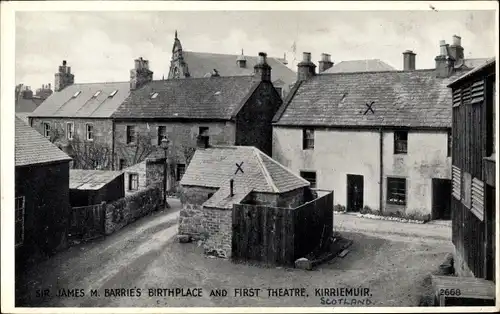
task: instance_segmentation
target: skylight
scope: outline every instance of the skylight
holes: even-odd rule
[[[115,94],[116,96],[116,94],[118,90],[114,90],[109,96],[109,97],[113,97]]]
[[[158,95],[158,93],[156,92],[152,94],[151,99],[155,99]]]
[[[82,91],[77,91],[72,97],[72,98],[76,98],[81,92]]]
[[[100,90],[96,92],[93,96],[95,98],[102,92]]]

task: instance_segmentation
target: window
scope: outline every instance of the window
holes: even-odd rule
[[[81,91],[77,91],[72,97],[72,98],[76,98],[79,94],[80,96]]]
[[[387,203],[399,205],[406,205],[406,179],[404,178],[389,178],[388,176],[387,181]]]
[[[67,138],[68,140],[72,140],[73,139],[74,129],[74,124],[72,122],[68,122],[66,125],[66,132]]]
[[[113,90],[115,91],[112,91],[110,95],[108,97],[112,98],[113,97],[116,95],[117,91],[118,90]]]
[[[48,123],[43,123],[44,131],[44,135],[45,137],[49,137],[50,135],[50,124]]]
[[[93,139],[93,125],[91,124],[86,124],[86,140],[91,141],[93,141],[94,137]]]
[[[275,87],[276,90],[280,96],[281,97],[283,97],[282,88],[280,87]]]
[[[451,156],[452,148],[452,131],[450,130],[448,130],[447,137],[447,156],[449,157]]]
[[[199,127],[199,137],[200,141],[205,147],[208,146],[209,142],[209,137],[208,133],[209,131],[209,127]]]
[[[167,137],[166,128],[166,126],[159,126],[158,129],[158,136],[157,134],[158,141],[158,145],[161,145],[161,141],[165,138]]]
[[[300,174],[300,176],[309,182],[310,182],[310,187],[312,188],[316,188],[316,172],[312,171],[301,171]]]
[[[120,159],[119,162],[119,170],[123,170],[126,166],[125,161],[124,159]]]
[[[24,226],[25,204],[25,196],[15,197],[15,245],[16,247],[23,244],[24,240]]]
[[[158,94],[159,93],[155,92],[151,95],[151,99],[153,99],[157,98]]]
[[[182,178],[184,174],[186,169],[185,164],[177,164],[176,179],[178,181],[180,181]]]
[[[93,98],[95,98],[102,92],[100,90],[96,92],[93,96]]]
[[[126,133],[127,131],[127,138],[126,140],[127,144],[135,143],[136,141],[135,126],[127,126]]]
[[[312,129],[303,129],[303,149],[314,149],[314,130]]]
[[[129,174],[129,190],[138,190],[138,174],[132,173],[134,174]]]
[[[394,134],[394,154],[406,154],[407,152],[407,144],[408,132],[406,131],[395,131]]]

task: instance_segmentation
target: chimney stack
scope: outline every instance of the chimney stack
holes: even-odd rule
[[[456,63],[463,61],[464,57],[464,49],[461,45],[461,37],[454,34],[452,40],[452,44],[453,45],[449,46],[449,53],[450,57],[454,59]]]
[[[153,72],[149,70],[149,60],[144,60],[141,56],[140,58],[134,60],[134,69],[130,70],[130,90],[135,90],[152,81],[153,77]]]
[[[254,78],[258,81],[271,81],[271,67],[268,65],[267,60],[267,54],[263,52],[259,52],[259,61],[254,67]]]
[[[238,56],[237,61],[237,65],[241,68],[246,68],[246,59],[243,52],[243,50],[242,48],[241,55]]]
[[[407,50],[403,52],[403,67],[404,71],[412,71],[416,69],[416,55],[413,51],[409,50]]]
[[[307,80],[312,77],[316,75],[315,70],[316,66],[311,60],[311,53],[307,52],[303,52],[303,59],[298,65],[297,81],[302,81]]]
[[[319,65],[318,72],[321,73],[327,70],[332,67],[334,63],[331,60],[331,56],[330,54],[322,53],[321,56],[321,60],[319,61]]]
[[[230,196],[233,197],[234,195],[234,180],[232,179],[230,179]]]
[[[57,92],[74,83],[74,76],[71,72],[71,67],[67,67],[67,63],[64,59],[61,66],[59,66],[58,71],[59,72],[55,74],[55,81],[54,90]]]
[[[449,46],[444,40],[440,40],[440,54],[435,57],[435,62],[436,66],[435,69],[436,73],[436,77],[441,78],[445,78],[450,77],[453,73],[455,60],[449,56]]]

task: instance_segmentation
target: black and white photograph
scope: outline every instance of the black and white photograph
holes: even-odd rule
[[[497,109],[498,1],[427,2],[229,1],[8,1],[1,3],[1,196],[2,312],[75,313],[79,307],[89,312],[229,312],[300,312],[377,311],[416,312],[435,306],[433,311],[498,311],[497,180],[496,148],[498,139]]]

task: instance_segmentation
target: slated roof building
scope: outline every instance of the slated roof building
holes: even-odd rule
[[[15,166],[25,166],[50,163],[54,162],[71,161],[70,157],[32,128],[23,121],[16,117],[15,124]]]
[[[120,171],[116,171],[94,170],[70,169],[70,189],[89,190],[98,190],[114,180],[124,172]]]
[[[395,71],[396,69],[390,65],[381,60],[377,59],[368,59],[364,60],[350,60],[342,61],[333,65],[332,67],[321,73],[329,73],[352,72],[364,72],[387,71]]]

